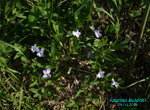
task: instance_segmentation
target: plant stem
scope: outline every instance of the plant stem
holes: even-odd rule
[[[96,3],[95,5],[95,0],[93,3],[93,7],[96,8],[97,8]],[[97,12],[99,19],[101,18],[100,15],[99,11],[97,11]]]
[[[92,73],[84,70],[78,69],[71,67],[71,68],[76,70],[81,71],[92,74]]]
[[[131,62],[130,64],[130,68],[128,76],[127,80],[128,78],[127,83],[128,86],[131,76],[134,65],[134,63],[136,59],[140,44],[141,40],[142,39],[145,27],[149,13],[150,9],[150,0],[147,0],[146,10],[145,10],[142,22],[140,32],[138,37],[137,38],[136,47],[134,51],[133,56],[132,55],[131,59],[130,63]]]

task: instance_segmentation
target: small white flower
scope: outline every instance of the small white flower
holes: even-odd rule
[[[38,51],[37,56],[42,57],[44,57],[44,53],[43,55],[44,52],[44,49],[39,50],[41,49],[36,49],[37,53]]]
[[[104,76],[105,71],[102,71],[98,73],[97,76],[99,78],[103,78]]]
[[[120,84],[113,79],[112,81],[114,82],[110,84],[113,85],[116,87],[120,86],[118,85]]]
[[[37,49],[36,44],[33,45],[35,46],[31,46],[31,50],[33,54]]]
[[[67,74],[70,74],[70,71],[68,71]]]
[[[94,32],[96,37],[99,38],[102,34],[101,35],[100,30],[95,30]]]
[[[81,36],[81,31],[80,33],[78,28],[76,32],[74,31],[71,33],[78,38],[79,38],[80,34]]]
[[[90,29],[94,31],[95,28],[93,24],[92,26],[89,26]]]
[[[43,78],[49,77],[50,79],[51,77],[50,72],[52,71],[49,69],[45,70],[43,70],[44,76],[43,74]]]

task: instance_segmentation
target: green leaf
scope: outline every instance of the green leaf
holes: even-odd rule
[[[53,22],[53,28],[56,33],[59,33],[59,28],[57,24]]]
[[[92,65],[91,72],[95,72],[97,69],[98,71],[98,69],[97,65]]]
[[[34,88],[31,88],[31,91],[34,93],[38,93],[38,90]]]
[[[60,83],[57,87],[57,90],[61,92],[63,92],[65,90],[63,85],[61,84]]]
[[[115,21],[112,15],[111,16],[108,12],[101,8],[95,8],[95,10],[97,10],[101,11],[105,13],[110,17],[113,18],[111,19]]]
[[[29,87],[34,87],[32,86],[38,85],[37,80],[36,80],[32,83],[31,83]]]
[[[38,92],[37,94],[34,94],[33,98],[34,96],[34,98],[39,96]]]
[[[94,85],[100,84],[99,83],[99,81],[94,81],[89,84]]]
[[[92,95],[91,99],[94,100],[98,100],[100,98],[96,97],[98,96]]]
[[[66,106],[66,107],[71,108],[74,104],[75,106],[75,103],[71,103]]]
[[[94,42],[95,47],[98,47],[100,40],[99,39],[95,39]]]
[[[21,59],[22,61],[27,63],[28,61],[26,57],[22,56]]]
[[[56,51],[55,43],[51,43],[51,52],[53,55]]]
[[[94,61],[89,61],[88,64],[96,63]]]
[[[85,102],[79,101],[75,103],[80,106],[85,104],[83,103]]]
[[[113,47],[114,50],[118,50],[121,49],[128,44],[128,43],[132,37],[131,35],[131,37],[127,39]]]
[[[76,103],[75,102],[71,97],[70,100],[72,103]]]
[[[108,60],[113,62],[114,60],[115,62],[115,59],[109,55],[105,55],[104,58]]]
[[[115,33],[116,27],[112,24],[110,25],[108,25],[105,30],[104,32],[106,36],[110,36]]]
[[[12,10],[14,6],[13,3],[14,1],[11,0],[7,2],[5,9],[5,18],[7,18],[7,16],[11,10]]]
[[[82,90],[80,90],[76,93],[75,98],[77,98],[82,92]]]
[[[21,53],[21,54],[25,56],[19,48],[8,43],[4,42],[0,40],[0,44],[1,44],[12,47],[13,48],[17,51]]]
[[[79,17],[77,16],[79,15],[81,10],[87,5],[90,0],[87,1],[79,8],[77,10],[73,15],[75,15],[75,17]]]
[[[85,84],[89,84],[89,81],[90,83],[93,79],[93,74],[92,76],[88,76],[88,79],[85,80]]]
[[[28,18],[29,23],[32,27],[35,23],[36,21],[36,13],[35,8],[32,8],[29,13]]]
[[[26,8],[19,3],[21,2],[17,2],[16,5],[16,7],[20,9],[20,10]]]
[[[14,58],[14,60],[22,56],[22,54],[18,52],[17,52]]]
[[[7,69],[11,71],[11,72],[21,74],[21,73],[17,71],[10,68]]]
[[[45,93],[45,89],[43,87],[41,90],[42,93]]]
[[[111,80],[112,79],[114,75],[112,73],[108,73],[104,78],[106,78],[108,81],[108,79]]]
[[[52,82],[53,81],[49,80],[48,81],[45,86],[45,87],[51,84]]]
[[[150,28],[149,28],[145,31],[150,32]]]
[[[42,97],[39,93],[39,99],[40,101]]]
[[[21,18],[22,18],[24,19],[20,20],[20,22],[24,21],[27,17],[22,14],[17,14],[16,17]]]
[[[88,97],[91,98],[92,97],[92,93],[90,93],[92,92],[88,93]]]
[[[5,64],[7,64],[7,59],[3,57],[0,57],[0,61],[1,61]]]

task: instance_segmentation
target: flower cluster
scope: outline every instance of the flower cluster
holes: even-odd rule
[[[44,49],[41,49],[41,50],[37,48],[36,44],[33,45],[35,46],[31,46],[31,50],[33,54],[36,50],[37,54],[37,56],[42,57],[44,57]]]
[[[100,33],[100,30],[95,30],[95,28],[94,25],[88,27],[93,31],[94,31],[95,36],[98,38],[103,35]],[[94,30],[95,30],[95,31]]]
[[[40,51],[39,47],[38,49],[36,44],[35,43],[34,46],[31,46],[31,50],[33,54],[36,50],[37,54],[37,56],[42,57],[44,57],[44,50],[43,47]],[[52,71],[49,69],[45,70],[43,70],[44,76],[43,74],[43,78],[49,77],[50,79],[51,77],[50,72]]]
[[[104,75],[105,71],[100,71],[99,73],[98,71],[97,77],[100,78],[104,78]],[[114,79],[111,80],[114,81],[110,84],[113,85],[116,87],[120,86],[119,85],[118,81],[117,83]]]
[[[95,36],[98,38],[103,35],[100,33],[100,30],[95,30],[95,28],[94,25],[88,27],[92,30],[94,31]],[[81,32],[79,32],[79,29],[77,29],[77,31],[74,31],[72,33],[74,36],[76,36],[77,38],[79,38],[79,36],[81,35]],[[95,31],[94,30],[95,30]]]

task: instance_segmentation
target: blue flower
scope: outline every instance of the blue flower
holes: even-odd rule
[[[91,51],[87,51],[87,57],[89,60],[90,56],[92,56],[94,55],[89,52]]]
[[[97,30],[94,31],[96,37],[99,38],[102,34],[101,35],[100,30],[95,31]]]
[[[49,73],[52,71],[49,69],[45,70],[43,70],[44,76],[43,74],[43,78],[44,78],[48,77],[51,78],[51,75]]]
[[[79,81],[76,81],[76,85],[79,85]]]
[[[44,49],[39,50],[41,49],[36,49],[37,53],[38,51],[37,56],[42,57],[44,57],[44,53],[43,55],[44,52]]]
[[[71,33],[74,35],[78,38],[81,34],[81,31],[80,33],[78,28],[76,32],[74,31]]]
[[[129,50],[132,51],[131,42],[129,45]]]
[[[114,82],[110,84],[113,85],[115,85],[115,87],[118,87],[119,85],[120,84],[113,79],[112,81]]]
[[[33,54],[37,49],[36,44],[33,45],[35,46],[31,46],[31,50]]]
[[[92,26],[89,26],[90,29],[94,31],[95,28],[93,24]]]
[[[102,71],[98,73],[97,76],[99,78],[103,78],[104,76],[105,71]]]

